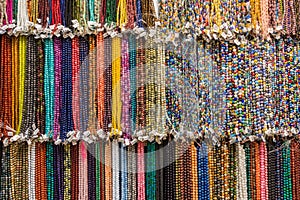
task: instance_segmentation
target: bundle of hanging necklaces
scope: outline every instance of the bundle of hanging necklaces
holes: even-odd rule
[[[295,0],[185,0],[181,1],[167,0],[1,0],[0,6],[0,199],[78,199],[82,200],[95,199],[235,199],[239,200],[252,199],[300,199],[300,153],[300,100],[300,34],[300,3]]]

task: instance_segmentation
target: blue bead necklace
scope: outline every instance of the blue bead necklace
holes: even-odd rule
[[[207,146],[204,142],[202,145],[203,146],[197,146],[197,156],[198,174],[198,194],[199,198],[209,200],[210,196],[209,183],[208,162],[208,153]]]
[[[61,70],[62,81],[61,106],[62,104],[60,115],[61,135],[61,139],[64,141],[68,132],[73,130],[72,103],[72,50],[71,48],[72,42],[70,38],[68,38],[62,41],[62,72]]]

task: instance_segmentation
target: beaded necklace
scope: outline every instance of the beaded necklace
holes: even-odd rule
[[[67,18],[66,7],[67,3],[66,0],[61,0],[60,3],[60,10],[61,24],[65,26],[66,26],[66,16]]]
[[[127,193],[127,198],[130,199],[132,198],[133,194],[132,185],[136,183],[134,182],[137,180],[133,180],[133,176],[134,172],[132,168],[132,157],[134,154],[134,147],[135,147],[134,145],[130,145],[129,147],[128,145],[127,154],[127,165],[128,173],[128,177],[127,188],[128,186]]]
[[[279,66],[279,76],[278,80],[280,96],[280,101],[279,106],[280,111],[279,116],[279,123],[281,127],[287,128],[288,115],[289,111],[289,103],[288,101],[289,97],[287,96],[288,92],[288,86],[286,83],[288,82],[287,78],[288,78],[289,65],[286,66],[285,63],[285,56],[282,55],[286,55],[285,51],[286,49],[285,44],[286,44],[284,40],[280,40],[279,42],[278,40],[278,46]]]
[[[230,112],[227,109],[231,102],[232,98],[230,100],[230,83],[229,79],[230,74],[229,67],[227,61],[228,58],[226,52],[228,52],[228,43],[226,42],[222,43],[216,42],[212,43],[207,53],[210,61],[208,65],[209,69],[209,74],[211,74],[208,79],[209,95],[209,108],[211,111],[208,117],[210,128],[219,135],[223,135],[227,138],[230,134],[228,126],[231,124],[230,118],[228,116]],[[214,48],[214,46],[219,46],[219,48]],[[226,123],[227,127],[224,125]]]
[[[293,199],[292,192],[292,186],[290,164],[290,144],[289,144],[284,148],[282,149],[282,153],[283,167],[282,165],[283,171],[283,198],[286,199]]]
[[[162,199],[164,197],[163,192],[163,160],[164,162],[163,156],[163,152],[161,148],[162,146],[162,144],[157,144],[156,147],[156,168],[158,169],[156,173],[156,194],[155,198],[158,199]]]
[[[6,24],[7,22],[7,15],[5,11],[6,6],[7,2],[5,1],[1,1],[1,2],[0,6],[1,4],[0,15],[1,13],[0,18],[0,26],[2,26]]]
[[[219,153],[218,155],[216,147],[211,147],[211,148],[208,152],[208,171],[210,179],[209,180],[210,199],[212,199],[218,195],[218,191],[216,187],[216,184],[219,182],[216,179],[216,169],[217,167],[216,162],[218,158],[219,160]]]
[[[111,128],[112,116],[111,106],[112,94],[112,55],[112,48],[111,50],[112,42],[112,38],[108,37],[109,38],[105,38],[104,43],[104,49],[105,55],[106,55],[104,60],[106,68],[105,69],[105,87],[104,89],[105,93],[105,97],[104,99],[105,103],[104,114],[105,118],[104,119],[104,126],[103,128],[106,133],[111,131],[110,128]]]
[[[120,85],[121,77],[121,68],[122,70],[121,63],[121,39],[118,37],[114,37],[112,40],[112,130],[111,135],[117,137],[121,136],[120,135],[121,127],[121,113],[122,109],[121,94],[121,83]]]
[[[13,37],[12,40],[12,52],[14,52],[14,54],[12,54],[12,115],[12,123],[11,121],[12,128],[16,130],[19,122],[18,123],[19,105],[18,101],[19,89],[19,69],[18,65],[19,57],[18,55],[19,51],[18,52],[19,47],[18,43],[19,43],[17,38]],[[1,100],[0,102],[0,106],[2,104]],[[1,114],[1,110],[0,112]]]
[[[276,22],[276,17],[277,5],[276,1],[277,2],[276,0],[269,0],[268,3],[269,9],[268,7],[269,15],[269,27],[271,28],[275,28]]]
[[[280,148],[281,144],[280,142],[277,142],[275,147],[276,155],[276,184],[279,186],[276,191],[277,193],[277,198],[283,196],[284,192],[284,186],[283,179],[284,181],[283,172],[282,165],[283,167],[282,150]]]
[[[52,0],[47,0],[49,8],[48,10],[49,12],[49,20],[48,20],[46,25],[50,25],[52,21]]]
[[[183,166],[183,155],[182,157],[183,151],[183,146],[181,142],[177,142],[179,143],[176,143],[175,152],[175,158],[176,158],[175,162],[176,178],[176,192],[175,190],[176,195],[176,199],[181,199],[183,196],[182,191],[184,183],[183,178],[183,171],[184,173]]]
[[[66,12],[65,10],[66,14],[66,24],[69,28],[72,24],[72,20],[75,19],[75,16],[74,16],[72,11],[74,10],[72,3],[73,5],[73,1],[71,0],[66,0]]]
[[[295,42],[290,39],[291,40],[287,40],[286,49],[286,63],[287,75],[286,73],[288,84],[287,82],[288,87],[288,91],[290,95],[287,95],[287,96],[289,103],[289,110],[288,121],[289,121],[288,125],[289,125],[288,129],[290,129],[293,133],[292,128],[296,128],[296,124],[295,113],[297,113],[296,102],[297,102],[295,89],[296,83],[297,66],[294,64],[298,61],[296,61],[296,56],[297,58],[296,51],[295,46],[296,46]]]
[[[121,188],[121,192],[120,194],[122,199],[127,200],[128,198],[127,192],[128,186],[128,176],[127,165],[128,161],[127,156],[127,147],[121,146],[121,152],[120,156],[121,162],[121,185],[120,190]]]
[[[37,80],[37,89],[38,87],[37,96],[37,101],[36,120],[36,125],[39,129],[40,134],[44,134],[45,128],[45,103],[44,84],[44,68],[46,57],[45,59],[44,53],[42,40],[38,40],[37,43],[38,52],[38,56],[37,61],[38,59],[37,75],[38,73]]]
[[[127,8],[127,23],[126,28],[130,28],[130,29],[134,28],[134,24],[136,20],[136,1],[134,0],[127,0],[126,5],[127,5],[126,10]]]
[[[94,154],[95,156],[95,146],[94,144],[90,144],[87,149],[87,156],[88,172],[88,197],[92,199],[95,199],[96,195],[96,185],[95,168],[95,163],[96,165]]]
[[[10,147],[8,146],[9,147],[4,147],[1,153],[2,153],[2,155],[1,162],[3,163],[1,167],[1,185],[0,183],[1,188],[0,193],[0,198],[3,199],[10,199],[11,195],[11,181],[10,164]]]
[[[60,38],[54,38],[54,61],[55,75],[54,79],[55,87],[55,92],[54,117],[53,127],[54,135],[54,140],[55,140],[59,139],[60,135],[60,130],[61,132],[60,125],[60,113],[62,110],[62,72],[62,42]]]
[[[154,5],[154,1],[142,0],[141,0],[142,12],[142,19],[145,23],[146,27],[153,27],[155,19],[155,15],[153,14],[155,14]]]
[[[72,107],[72,51],[71,47],[72,43],[70,39],[68,38],[62,41],[62,60],[61,65],[62,63],[61,72],[61,110],[59,118],[61,118],[59,120],[61,128],[61,132],[60,136],[63,141],[66,139],[67,135],[68,132],[73,130]]]
[[[97,81],[97,96],[98,122],[98,129],[102,129],[103,131],[104,122],[105,100],[104,102],[105,92],[105,76],[104,49],[104,41],[103,34],[101,33],[97,35],[97,70],[98,74]]]
[[[28,187],[29,192],[28,197],[29,195],[29,199],[34,199],[36,198],[35,193],[35,173],[36,169],[35,168],[35,164],[36,160],[35,159],[36,143],[34,141],[32,144],[28,146],[28,183],[29,189]]]
[[[144,152],[144,144],[143,142],[139,142],[137,146],[137,153],[138,157],[137,158],[137,168],[138,172],[137,177],[138,199],[144,200],[146,199],[145,190],[145,169]]]
[[[97,125],[96,116],[97,116],[96,109],[96,100],[96,86],[97,81],[96,76],[96,37],[94,36],[90,36],[89,39],[89,58],[88,56],[89,62],[89,92],[88,90],[89,97],[88,112],[89,110],[88,117],[88,128],[94,135],[97,129]]]
[[[138,26],[139,27],[143,27],[142,11],[142,7],[141,0],[137,0],[136,3],[136,22]]]
[[[28,191],[29,193],[28,189],[24,190],[23,188],[29,188],[28,181],[28,175],[29,171],[28,166],[28,145],[25,143],[24,142],[20,148],[21,156],[20,154],[21,159],[19,165],[20,168],[18,169],[21,171],[21,175],[20,177],[21,179],[19,187],[21,193],[21,197],[27,199],[29,198]]]
[[[72,108],[73,101],[72,97],[73,91],[73,81],[72,83],[73,77],[73,68],[72,64],[73,60],[72,53],[72,41],[68,39],[67,40],[67,53],[68,51],[67,64],[68,68],[67,69],[67,73],[68,81],[66,89],[68,90],[67,94],[68,98],[66,101],[67,107],[66,105],[67,115],[67,132],[74,130],[73,111],[73,106]]]
[[[13,19],[17,19],[18,5],[18,0],[13,0],[12,11],[13,9]]]
[[[113,191],[112,184],[112,158],[111,160],[112,145],[110,141],[108,141],[105,145],[105,198],[108,199],[112,199],[112,189]]]
[[[222,65],[221,68],[224,75],[223,75],[225,79],[225,87],[227,104],[226,105],[227,108],[231,108],[236,100],[236,98],[233,98],[233,93],[231,85],[232,85],[231,80],[232,80],[231,76],[232,58],[232,54],[231,50],[233,49],[229,49],[229,47],[228,42],[223,42],[220,44],[221,52],[221,61]],[[230,115],[232,115],[231,110],[226,111],[226,126],[224,131],[227,136],[234,130],[234,118]],[[218,98],[213,96],[210,98],[214,99],[215,97],[216,99]]]
[[[24,104],[23,108],[22,113],[24,117],[22,118],[21,133],[25,134],[25,136],[29,136],[30,132],[28,131],[33,131],[36,129],[34,123],[35,125],[35,117],[37,97],[37,90],[36,92],[37,84],[37,71],[36,73],[37,67],[37,49],[37,45],[36,41],[32,35],[28,39],[26,54],[26,65],[25,74],[26,76],[24,82]]]
[[[277,185],[276,174],[277,176],[276,168],[277,170],[276,161],[276,151],[274,151],[274,146],[272,142],[268,147],[268,182],[269,198],[272,199],[276,199],[277,191],[276,185]],[[276,184],[272,184],[273,183],[274,183]]]
[[[35,161],[36,159],[35,166],[36,170],[35,177],[36,187],[35,185],[36,191],[36,199],[43,199],[47,198],[47,192],[46,173],[46,144],[42,143],[36,143],[36,156]]]
[[[168,118],[167,118],[169,122],[168,125],[170,130],[175,129],[177,132],[179,125],[181,121],[181,117],[182,109],[177,105],[181,105],[179,101],[178,92],[179,94],[179,88],[181,88],[181,86],[175,87],[176,83],[180,80],[175,80],[178,79],[178,78],[176,74],[176,66],[180,63],[179,58],[175,57],[171,51],[169,50],[173,47],[171,45],[167,45],[166,50],[166,62],[167,64],[165,73],[166,77],[165,81],[166,85],[166,113]]]
[[[54,198],[57,199],[63,199],[64,195],[64,160],[63,162],[64,156],[64,146],[62,145],[54,145],[53,150],[54,166],[53,164],[54,174]]]
[[[243,133],[248,124],[247,125],[246,98],[246,86],[245,86],[247,82],[246,75],[245,70],[246,72],[245,59],[245,55],[247,51],[246,50],[245,45],[241,45],[236,49],[235,47],[234,50],[234,61],[238,65],[234,72],[234,78],[238,77],[237,84],[234,89],[236,89],[233,91],[238,93],[238,94],[236,98],[238,98],[238,101],[236,105],[237,106],[236,110],[237,114],[237,123],[238,135],[239,137],[240,133],[245,134]]]
[[[203,133],[205,128],[208,127],[209,117],[210,111],[209,113],[210,104],[208,103],[209,93],[209,86],[208,84],[211,79],[208,77],[210,77],[209,72],[211,68],[212,60],[211,53],[211,46],[210,44],[206,44],[202,41],[199,41],[198,44],[197,54],[198,54],[197,60],[198,62],[198,78],[199,84],[198,82],[199,92],[199,131],[202,131],[202,135]]]
[[[104,199],[105,197],[105,157],[106,159],[105,154],[105,144],[106,142],[101,140],[100,143],[100,158],[99,158],[101,162],[100,163],[100,195],[101,199]]]
[[[93,2],[96,0],[92,0],[90,1],[89,1],[87,6],[88,10],[87,8],[88,16],[87,17],[89,21],[95,21],[94,10],[95,3]]]
[[[237,170],[238,170],[236,175],[237,179],[237,199],[248,199],[247,188],[247,180],[246,161],[246,155],[242,145],[238,144],[237,143],[237,148],[238,154],[237,158],[238,166]]]
[[[64,146],[64,156],[63,160],[64,176],[63,174],[64,180],[63,179],[64,183],[63,186],[64,188],[64,199],[66,200],[70,200],[71,198],[71,152],[70,148],[71,148],[70,144],[68,144]]]
[[[137,116],[136,115],[137,109],[136,94],[137,90],[136,85],[136,72],[137,74],[136,67],[136,52],[137,54],[136,45],[136,37],[135,39],[134,35],[129,35],[129,60],[130,78],[130,105],[131,107],[129,108],[130,112],[131,120],[131,127],[130,134],[132,134],[136,129],[136,120]]]
[[[62,24],[61,15],[62,14],[60,6],[60,1],[58,0],[51,0],[52,2],[51,10],[52,8],[51,17],[51,24],[56,24],[54,25],[61,24]]]
[[[100,0],[94,0],[94,5],[91,6],[94,6],[94,21],[100,23],[100,11],[102,4],[101,5],[102,1]]]
[[[129,176],[128,183],[128,199],[137,199],[137,190],[136,192],[137,184],[137,171],[138,173],[137,164],[137,156],[136,158],[137,151],[136,146],[138,145],[132,145],[128,147],[128,155],[129,153],[128,160],[128,166],[129,164],[128,171],[128,178]]]
[[[95,175],[96,181],[95,186],[96,190],[95,191],[96,199],[100,199],[101,197],[101,173],[100,169],[102,168],[100,166],[102,162],[101,158],[102,159],[100,152],[101,152],[101,142],[97,142],[95,145]]]
[[[269,36],[268,35],[269,29],[268,31],[269,25],[269,14],[268,10],[269,6],[268,1],[270,0],[262,0],[260,1],[261,15],[260,17],[261,19],[262,37],[265,39]]]
[[[165,134],[166,124],[166,117],[167,113],[166,108],[166,67],[165,60],[166,62],[165,55],[166,57],[165,49],[165,45],[163,44],[159,45],[158,46],[158,57],[159,61],[157,66],[159,67],[160,65],[160,70],[157,70],[157,74],[159,77],[159,75],[161,76],[160,81],[161,79],[160,92],[158,92],[158,100],[160,96],[160,101],[159,105],[161,106],[161,122],[158,121],[157,125],[160,127],[156,129],[159,131],[157,132]]]
[[[254,0],[250,0],[251,8],[251,13],[252,29],[253,27],[256,31],[257,29],[257,28],[260,24],[260,2]]]
[[[257,190],[261,189],[259,188],[261,187],[256,187],[258,180],[256,180],[257,177],[255,173],[256,169],[256,143],[251,143],[250,146],[250,179],[251,193],[251,198],[257,199]],[[251,169],[255,169],[255,171],[253,170],[251,170]],[[258,168],[257,170],[259,170]]]
[[[78,179],[78,198],[81,199],[81,198],[84,199],[84,176],[83,169],[84,171],[83,166],[83,158],[85,147],[84,148],[84,144],[85,146],[84,141],[82,141],[78,143],[79,147],[78,148],[78,172],[79,170]]]
[[[47,76],[44,76],[44,84],[45,104],[45,133],[49,138],[50,136],[50,130],[51,132],[53,128],[54,112],[54,91],[55,87],[54,82],[54,74],[55,76],[54,69],[54,55],[53,44],[53,40],[49,39],[46,39],[44,48],[45,50],[45,64],[44,71]],[[20,108],[21,110],[21,106],[20,104]]]
[[[1,55],[1,67],[2,65],[1,74],[1,81],[2,79],[1,88],[1,92],[0,94],[2,98],[1,99],[2,103],[1,101],[0,107],[1,105],[0,116],[0,121],[4,122],[4,127],[9,126],[10,126],[12,118],[11,120],[12,106],[12,89],[11,87],[12,77],[11,73],[12,69],[11,70],[12,63],[11,56],[12,58],[11,49],[11,40],[8,36],[4,36],[2,37],[1,38],[1,46],[3,47]],[[5,127],[4,129],[0,131],[5,135],[3,136],[7,136],[7,131]]]
[[[295,10],[294,5],[294,1],[288,1],[284,0],[284,16],[283,25],[288,36],[289,35],[295,35],[296,31],[296,25],[295,20],[296,22]]]
[[[260,163],[260,177],[261,191],[260,195],[261,199],[268,199],[268,188],[266,187],[268,184],[268,182],[267,173],[268,175],[267,166],[266,148],[266,144],[263,142],[261,142],[259,147]]]
[[[145,93],[146,97],[146,103],[145,101],[146,110],[146,120],[147,132],[149,133],[157,128],[156,121],[160,119],[155,118],[155,113],[158,113],[155,108],[156,101],[156,97],[157,87],[154,80],[155,76],[155,70],[154,65],[156,57],[156,53],[154,45],[152,39],[148,39],[145,44],[146,48],[145,53],[145,58],[146,62],[145,69],[146,89]]]
[[[117,8],[117,12],[116,21],[118,26],[120,27],[124,27],[126,25],[127,21],[127,12],[126,8],[127,6],[127,2],[124,0],[119,0],[118,3]]]
[[[84,26],[82,27],[86,27],[86,24],[88,20],[88,12],[87,7],[88,9],[87,3],[89,3],[83,0],[79,0],[79,15],[80,23]]]
[[[18,182],[19,182],[17,178],[17,162],[19,158],[19,156],[17,156],[16,145],[17,144],[13,144],[11,145],[10,146],[10,161],[11,169],[10,167],[11,179],[11,198],[16,199],[18,194],[17,187]],[[3,144],[2,142],[0,145],[1,154],[2,154]],[[2,163],[1,165],[1,170],[2,168]],[[2,161],[2,156],[0,156],[1,158]],[[1,173],[2,175],[2,172]]]
[[[117,141],[115,139],[112,143],[112,157],[115,159],[112,159],[112,194],[112,198],[115,199],[120,199],[120,165],[119,161],[120,157],[119,152],[119,145]]]
[[[71,176],[71,189],[70,187],[71,193],[71,199],[78,199],[79,189],[79,163],[79,145],[72,145],[70,150],[71,168],[71,172],[70,170]]]
[[[229,149],[228,145],[224,145],[224,146],[220,147],[222,148],[223,147],[222,154],[223,163],[222,164],[224,165],[222,174],[224,174],[223,180],[222,180],[224,184],[224,188],[222,192],[223,194],[224,192],[224,198],[228,200],[230,199],[230,195],[229,180]]]
[[[76,38],[72,39],[72,110],[73,116],[74,130],[78,131],[79,129],[80,131],[80,118],[79,120],[80,114],[80,90],[79,92],[80,77],[79,73],[80,67],[79,48],[79,39],[78,37],[74,37]]]
[[[237,161],[238,153],[237,155],[237,150],[238,150],[236,145],[234,144],[233,144],[229,146],[229,163],[232,165],[229,165],[228,171],[229,179],[228,177],[229,186],[230,192],[229,190],[229,195],[230,199],[236,199],[237,197],[237,178],[236,173],[238,170]]]
[[[125,137],[131,133],[130,112],[130,101],[131,103],[130,94],[130,73],[129,54],[129,41],[127,37],[122,39],[122,67],[121,80],[121,84],[122,92],[121,90],[122,112],[121,119],[122,131],[125,135]]]
[[[184,84],[183,91],[183,103],[182,108],[184,121],[183,121],[186,132],[185,134],[188,134],[188,137],[193,137],[192,133],[193,134],[197,134],[199,127],[198,122],[199,124],[198,112],[199,108],[197,104],[198,104],[198,71],[197,73],[198,68],[197,63],[197,45],[196,41],[190,40],[192,41],[184,41],[182,44],[183,69],[182,70]]]
[[[300,5],[298,1],[293,2],[295,3],[295,10],[296,18],[296,22],[297,32],[299,29],[299,21],[300,17],[299,13]]]
[[[21,128],[22,116],[23,107],[24,95],[24,89],[25,71],[25,61],[26,50],[25,45],[26,47],[26,41],[27,41],[25,37],[21,37],[19,40],[19,96],[19,110],[18,125],[17,132],[19,133]]]
[[[78,186],[79,190],[78,197],[80,199],[87,200],[88,198],[88,175],[87,156],[87,150],[86,145],[84,141],[83,141],[79,143],[79,165],[78,171],[79,169],[79,179]]]
[[[152,63],[152,67],[154,71],[152,72],[154,77],[152,79],[152,83],[157,83],[152,86],[154,90],[155,104],[152,106],[155,106],[155,111],[154,115],[155,125],[154,129],[159,133],[161,134],[165,134],[166,112],[166,96],[165,89],[166,91],[165,80],[165,57],[164,44],[154,44],[152,50],[152,54],[156,55],[155,56],[151,63]]]
[[[206,144],[204,143],[203,142],[201,146],[196,146],[197,148],[197,159],[198,183],[198,197],[204,198],[205,199],[209,199],[210,196],[209,183],[210,178],[208,164],[208,148]]]
[[[274,94],[275,94],[274,90],[275,80],[275,72],[274,67],[276,62],[272,59],[265,59],[264,66],[266,77],[264,81],[265,81],[265,86],[264,84],[265,90],[265,94],[270,98],[265,99],[265,107],[269,114],[267,115],[266,116],[266,122],[267,126],[264,127],[264,132],[271,128],[269,127],[274,125],[274,121],[275,102]],[[265,42],[265,53],[270,55],[274,56],[274,43]],[[273,82],[274,80],[274,84]]]
[[[83,37],[79,37],[79,59],[80,61],[79,78],[80,83],[79,88],[80,96],[79,98],[80,102],[79,113],[80,119],[79,117],[80,126],[80,130],[82,131],[86,131],[88,127],[89,118],[88,114],[89,104],[89,95],[88,91],[89,87],[89,59],[88,60],[89,51],[88,38]]]
[[[11,174],[12,180],[11,178],[12,186],[12,198],[22,198],[22,194],[24,190],[22,190],[23,187],[22,182],[23,184],[22,176],[24,172],[20,170],[23,169],[22,157],[23,155],[23,146],[25,146],[23,143],[20,147],[18,144],[12,144],[10,147],[11,152],[10,154],[11,158],[10,163],[11,161]],[[3,143],[1,143],[1,158],[2,160],[3,148]],[[26,181],[26,183],[24,182],[26,185],[27,183]]]
[[[106,9],[106,0],[101,0],[100,15],[100,22],[103,26],[105,23]]]
[[[251,144],[247,143],[244,145],[245,155],[246,169],[247,185],[247,191],[248,199],[251,199],[252,197],[251,176],[251,150],[250,145]]]
[[[170,157],[170,153],[172,153],[170,150],[170,144],[168,144],[164,141],[163,145],[169,145],[166,147],[168,148],[162,148],[163,152],[163,188],[163,198],[166,199],[171,199],[173,191],[172,192],[171,181],[172,180],[171,173],[171,165],[167,165],[169,164]],[[164,147],[166,146],[162,146]],[[175,194],[176,196],[176,193]]]
[[[260,163],[259,147],[259,143],[257,142],[256,141],[253,145],[253,146],[255,149],[255,154],[253,155],[255,160],[255,172],[257,172],[253,175],[255,175],[255,182],[256,186],[254,190],[255,191],[256,199],[262,199],[261,194],[261,180],[262,178],[260,172],[261,172]]]
[[[106,1],[106,8],[105,23],[110,24],[113,22],[116,22],[116,12],[117,14],[116,10],[117,6],[115,5],[117,5],[117,1],[116,0],[112,0],[110,1]]]
[[[137,106],[136,125],[136,129],[137,131],[142,130],[144,129],[146,124],[145,113],[145,39],[141,38],[137,40],[137,46],[136,65],[136,102]]]
[[[164,150],[163,161],[164,161],[163,166],[166,166],[163,172],[164,173],[163,176],[164,176],[163,183],[164,188],[163,193],[163,197],[166,198],[175,199],[176,195],[176,178],[175,180],[176,172],[176,166],[174,162],[175,158],[175,143],[173,142],[169,143],[168,144],[166,140],[164,145],[168,145],[166,148],[166,146],[162,149]],[[188,157],[184,157],[183,159],[187,158]]]
[[[46,150],[46,164],[47,170],[46,174],[47,182],[47,195],[48,199],[54,199],[54,160],[53,153],[54,155],[53,145],[51,143],[47,143]]]
[[[189,143],[185,144],[188,145],[187,150],[185,155],[184,153],[184,169],[188,169],[186,170],[185,171],[184,182],[186,183],[184,184],[185,190],[185,198],[188,199],[192,199],[192,186],[191,181],[192,181],[191,177],[192,173],[192,165],[191,161],[192,157],[191,152],[191,144],[187,144]],[[173,173],[173,171],[171,171],[171,176]],[[174,178],[175,180],[175,177],[171,177]]]
[[[147,143],[146,152],[147,153],[146,156],[146,199],[155,199],[156,185],[156,164],[155,147],[155,143]]]
[[[200,197],[198,193],[198,186],[199,188],[198,182],[198,178],[197,169],[198,171],[197,162],[197,149],[194,143],[193,143],[189,146],[191,146],[191,178],[192,192],[192,199],[200,199],[197,197]]]
[[[298,141],[292,141],[291,148],[291,166],[292,184],[293,190],[292,195],[294,199],[299,198],[300,195],[299,190],[297,190],[298,187],[300,182],[298,178],[299,176],[299,171],[300,171],[298,167],[297,167],[300,161],[299,159],[300,157],[298,153],[299,149],[299,145]]]
[[[280,54],[280,52],[282,48],[280,47],[282,42],[281,40],[275,42],[275,49],[276,63],[275,74],[274,76],[276,80],[275,83],[274,89],[277,93],[275,96],[275,100],[276,105],[274,121],[276,129],[277,131],[279,128],[280,125],[281,127],[282,111],[282,92],[281,85],[283,85],[279,83],[282,83],[281,72],[282,60]]]

